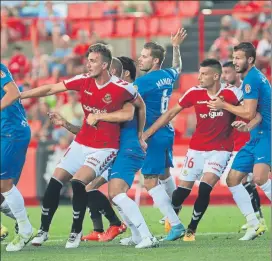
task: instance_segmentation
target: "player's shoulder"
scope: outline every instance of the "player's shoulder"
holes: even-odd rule
[[[204,93],[204,92],[206,93],[207,91],[204,87],[203,89],[200,85],[197,85],[193,86],[186,91],[185,94],[192,93],[196,93],[197,91],[198,95],[200,93]]]
[[[86,79],[91,80],[93,79],[93,77],[92,79],[88,73],[82,73],[84,74],[79,74],[74,76],[74,77],[64,80],[65,83],[68,83],[73,81],[88,80]]]
[[[1,78],[4,78],[9,71],[6,65],[5,65],[1,63]]]
[[[131,93],[133,93],[137,91],[137,88],[135,84],[134,83],[130,83],[126,81],[115,76],[112,76],[111,80],[111,84],[116,87],[121,89],[122,90],[127,91]]]
[[[221,84],[222,93],[220,93],[224,95],[222,96],[234,96],[238,98],[238,100],[242,100],[241,99],[243,95],[243,93],[241,89],[241,88],[235,86],[230,84]]]

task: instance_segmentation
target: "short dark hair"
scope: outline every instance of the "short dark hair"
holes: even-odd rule
[[[223,68],[228,67],[233,68],[231,69],[235,69],[235,67],[233,63],[233,61],[227,61],[229,62],[225,62],[222,66]]]
[[[255,63],[256,57],[256,49],[252,43],[248,42],[241,42],[241,43],[235,46],[234,47],[234,52],[239,51],[239,50],[244,52],[246,57],[247,57],[247,59],[250,57],[254,58],[253,59],[253,63]]]
[[[112,58],[111,67],[114,68],[116,71],[116,75],[114,76],[117,76],[119,78],[122,76],[123,66],[121,62],[118,58],[114,57]]]
[[[159,60],[159,64],[161,65],[165,58],[166,51],[165,50],[163,47],[155,42],[147,42],[149,43],[145,43],[144,48],[146,49],[150,49],[151,51],[151,56],[154,58],[158,58]]]
[[[222,74],[222,67],[219,61],[215,59],[206,59],[204,60],[200,63],[200,67],[210,67],[217,70],[220,75]]]
[[[121,62],[123,66],[123,70],[128,70],[130,72],[130,76],[133,81],[135,81],[136,77],[136,68],[135,61],[132,59],[128,57],[122,56],[121,57],[117,57]]]
[[[89,54],[93,52],[98,53],[100,53],[104,62],[108,63],[108,68],[109,70],[112,60],[112,55],[110,50],[107,46],[107,45],[101,43],[97,43],[90,46],[89,46],[88,50],[86,54],[86,56],[87,58]]]

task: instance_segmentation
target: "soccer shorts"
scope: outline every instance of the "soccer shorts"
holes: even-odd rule
[[[225,170],[222,176],[227,177],[232,167],[232,165],[236,156],[238,152],[239,151],[233,151],[231,157]],[[247,181],[250,182],[252,181],[252,173],[246,173],[248,174],[248,178]]]
[[[164,175],[165,173],[165,169],[168,168],[173,167],[173,145],[174,137],[155,137],[155,136],[150,138],[147,142],[148,146],[143,166],[141,171],[143,175]]]
[[[187,181],[193,181],[200,180],[204,173],[213,173],[220,178],[224,171],[226,167],[231,156],[231,152],[225,151],[215,151],[217,150],[209,151],[198,151],[189,149],[186,155],[184,165],[180,176],[180,180]]]
[[[112,167],[109,168],[109,181],[112,179],[116,178],[124,180],[128,185],[130,187],[131,187],[134,180],[135,175],[142,167],[144,163],[145,156],[143,152],[136,153],[135,151],[131,153],[125,150],[121,149],[118,153],[116,158],[114,162],[113,163]]]
[[[13,140],[1,138],[1,169],[0,180],[14,179],[15,186],[18,182],[25,162],[27,150],[30,140],[30,138],[25,140]]]
[[[271,140],[270,133],[260,133],[259,136],[252,140],[251,140],[243,147],[241,149],[237,154],[231,168],[238,171],[246,173],[249,173],[253,172],[253,168],[255,164],[263,163],[268,165],[271,166]]]
[[[117,154],[118,149],[107,148],[99,149],[85,146],[74,141],[73,141],[67,150],[57,166],[57,168],[61,168],[65,170],[73,176],[83,165],[87,166],[91,168],[96,172],[96,176],[100,176],[111,164]]]

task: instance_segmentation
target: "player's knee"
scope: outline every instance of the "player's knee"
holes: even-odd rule
[[[261,186],[267,182],[267,177],[263,177],[260,175],[255,176],[254,174],[253,181],[253,182],[259,186]]]
[[[238,175],[236,175],[236,171],[235,170],[231,170],[227,177],[226,182],[228,187],[232,187],[240,184],[242,179],[238,178]]]
[[[210,184],[204,182],[200,182],[198,194],[200,196],[198,197],[205,198],[209,197],[211,192],[213,188]]]
[[[153,188],[157,186],[158,184],[158,175],[144,175],[144,186],[146,189],[148,191]]]

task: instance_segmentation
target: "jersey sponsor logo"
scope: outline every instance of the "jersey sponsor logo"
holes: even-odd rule
[[[85,93],[88,95],[93,95],[93,93],[92,92],[88,92],[86,89],[84,92]]]
[[[1,78],[5,78],[6,76],[6,75],[1,69]]]
[[[160,88],[163,86],[168,85],[172,85],[172,79],[170,78],[164,78],[162,79],[161,79],[157,82],[156,83],[157,87]]]
[[[219,117],[223,116],[223,111],[209,111],[209,117],[212,118]]]
[[[197,101],[197,104],[207,104],[207,101]]]
[[[248,84],[246,84],[245,87],[245,91],[246,93],[250,93],[251,91],[251,86]]]
[[[106,109],[102,110],[98,109],[94,107],[86,106],[88,105],[83,104],[83,108],[88,111],[95,114],[100,113],[107,113],[107,110]]]
[[[102,102],[106,102],[104,103],[108,104],[112,102],[112,98],[110,94],[108,93],[107,93],[102,100],[104,101]]]

